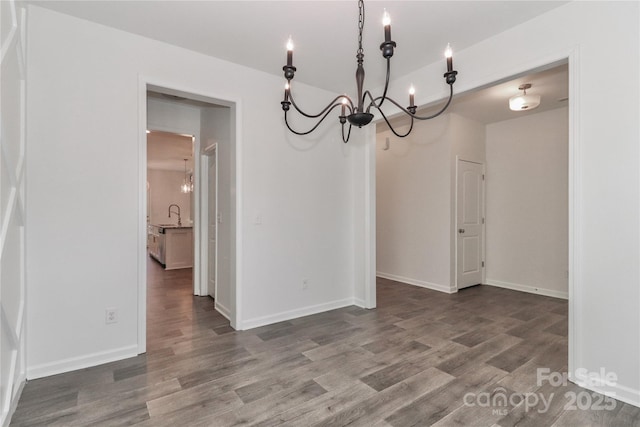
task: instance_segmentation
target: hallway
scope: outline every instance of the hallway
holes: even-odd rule
[[[193,288],[192,269],[164,270],[160,264],[149,257],[147,264],[147,354],[160,353],[164,350],[169,349],[176,344],[197,339],[204,339],[209,336],[216,336],[234,331],[229,326],[229,321],[213,309],[213,300],[209,297],[199,297],[193,295]]]

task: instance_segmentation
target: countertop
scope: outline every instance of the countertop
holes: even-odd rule
[[[166,229],[176,229],[193,228],[193,226],[191,225],[184,225],[184,224],[179,226],[176,224],[149,224],[155,227]]]

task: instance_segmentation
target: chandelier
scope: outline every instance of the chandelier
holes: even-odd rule
[[[414,102],[415,90],[412,85],[409,91],[409,107],[404,107],[386,95],[390,79],[390,60],[393,55],[396,44],[391,38],[390,18],[385,9],[383,18],[384,34],[384,42],[379,46],[386,61],[386,79],[383,92],[381,96],[374,97],[369,90],[363,91],[365,72],[363,64],[364,54],[362,44],[362,38],[365,16],[364,4],[363,0],[358,0],[359,13],[358,28],[358,47],[356,56],[357,62],[356,77],[357,97],[355,101],[345,94],[337,96],[322,110],[316,114],[309,114],[301,110],[296,103],[291,91],[291,82],[297,69],[293,65],[293,43],[290,37],[287,46],[287,63],[283,68],[286,81],[284,99],[281,103],[287,128],[296,135],[307,135],[314,131],[335,108],[341,107],[339,118],[342,128],[342,138],[344,143],[348,142],[352,126],[362,127],[370,123],[374,116],[371,112],[372,108],[377,110],[395,135],[399,137],[405,137],[411,133],[415,120],[427,120],[435,118],[444,112],[450,104],[453,96],[453,85],[456,80],[457,71],[453,70],[451,49],[448,44],[445,52],[447,71],[443,76],[450,88],[450,92],[447,102],[438,112],[424,117],[416,115],[417,108]],[[381,108],[385,100],[394,105],[402,112],[410,117],[410,127],[406,133],[400,134],[393,127]],[[308,131],[296,131],[289,125],[288,114],[291,106],[304,117],[318,120]],[[348,120],[348,129],[345,134],[345,127]]]

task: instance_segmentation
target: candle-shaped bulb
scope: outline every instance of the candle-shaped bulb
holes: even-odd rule
[[[346,109],[346,105],[348,101],[347,98],[343,97],[341,103],[342,101],[341,112],[341,116],[345,116]]]
[[[389,26],[390,24],[390,16],[388,12],[384,9],[382,22],[383,24],[383,26]]]
[[[284,88],[285,88],[284,99],[285,102],[288,102],[289,98],[290,83],[286,82]]]
[[[409,90],[410,102],[410,107],[414,107],[415,105],[414,94],[415,96],[415,89],[413,85],[411,85]]]
[[[293,42],[291,36],[290,36],[287,43],[286,48],[287,46],[287,66],[290,67],[292,66],[292,62],[293,48],[294,47]]]
[[[445,55],[447,63],[447,72],[451,72],[453,71],[452,60],[452,50],[450,44],[447,44],[447,46],[445,50]]]
[[[385,43],[387,43],[391,41],[390,28],[390,16],[386,10],[385,8],[383,15],[383,20],[382,20],[384,28]]]
[[[413,85],[411,85],[409,89],[409,93],[410,95],[414,95],[415,93],[415,89]]]

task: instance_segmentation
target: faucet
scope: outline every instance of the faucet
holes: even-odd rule
[[[182,226],[181,219],[180,209],[179,205],[175,204],[170,204],[168,210],[168,217],[171,218],[171,214],[174,213],[176,213],[178,216],[178,226]],[[177,208],[177,212],[173,212],[172,212],[171,208],[175,206]]]

